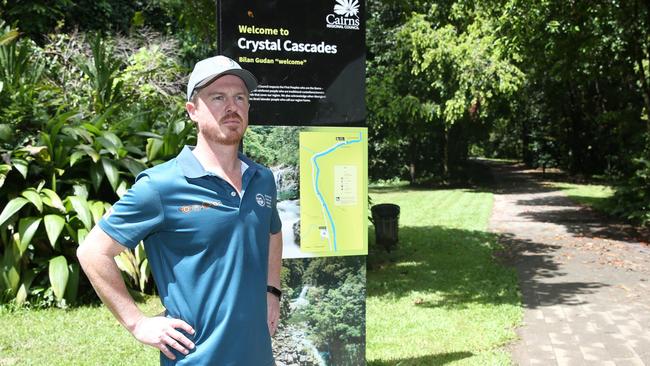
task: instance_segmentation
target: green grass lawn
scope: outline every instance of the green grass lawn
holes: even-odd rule
[[[367,359],[369,365],[508,365],[511,358],[502,347],[515,337],[513,329],[520,321],[521,313],[514,271],[494,263],[491,252],[497,247],[495,235],[485,232],[492,205],[492,194],[457,189],[429,191],[387,186],[371,190],[373,203],[391,202],[401,206],[400,241],[396,250],[387,253],[372,246],[368,259],[367,336]],[[10,310],[0,307],[0,329],[5,329],[5,337],[0,337],[0,366],[13,365],[158,365],[158,351],[140,344],[124,330],[104,307],[84,306],[65,310],[57,309]],[[162,307],[156,298],[150,298],[140,305],[147,314],[157,314]]]
[[[5,336],[0,337],[0,366],[19,365],[159,365],[159,351],[141,344],[119,325],[110,312],[103,306],[85,306],[66,310],[57,309],[33,310],[22,309],[14,310],[0,309],[0,328]],[[162,308],[158,299],[152,297],[140,305],[145,313],[153,315],[159,313]]]
[[[558,183],[552,183],[553,187],[561,189],[571,199],[578,203],[590,206],[599,211],[606,213],[611,212],[613,206],[610,199],[616,191],[611,187],[606,185],[588,184]]]
[[[495,262],[491,254],[498,246],[495,235],[485,231],[492,207],[492,194],[458,189],[436,191],[380,188],[371,190],[373,204],[388,202],[398,204],[401,208],[398,248],[390,254],[372,246],[368,260],[367,305],[367,365],[507,365],[511,363],[509,353],[502,347],[515,338],[514,328],[520,323],[522,315],[515,271]]]

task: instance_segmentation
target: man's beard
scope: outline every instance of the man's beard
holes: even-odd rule
[[[208,141],[212,141],[217,143],[221,145],[238,145],[242,139],[245,129],[240,132],[235,129],[231,129],[227,126],[223,126],[223,121],[230,119],[235,119],[239,120],[241,124],[240,127],[243,127],[243,120],[239,114],[235,113],[231,113],[220,119],[218,127],[214,129],[208,128],[203,132]]]

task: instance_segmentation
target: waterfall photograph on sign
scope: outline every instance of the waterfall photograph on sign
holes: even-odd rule
[[[326,366],[330,365],[345,366],[365,365],[365,279],[366,275],[365,260],[363,256],[338,257],[306,258],[283,261],[282,278],[282,286],[285,291],[281,305],[281,323],[277,332],[273,338],[274,355],[278,366]]]
[[[283,258],[293,258],[310,257],[314,255],[300,250],[300,217],[299,194],[299,173],[298,136],[301,128],[288,126],[249,126],[244,143],[244,153],[251,158],[270,168],[274,176],[278,192],[277,197],[277,206],[282,224],[283,248]]]

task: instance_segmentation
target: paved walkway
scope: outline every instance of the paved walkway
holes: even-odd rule
[[[492,170],[497,184],[493,213],[490,224],[491,230],[501,235],[506,248],[502,255],[514,265],[518,271],[524,309],[524,323],[517,331],[520,338],[511,348],[514,362],[518,365],[650,365],[650,245],[634,240],[637,236],[631,228],[611,221],[587,208],[575,204],[559,191],[543,184],[534,174],[516,166],[495,165]]]

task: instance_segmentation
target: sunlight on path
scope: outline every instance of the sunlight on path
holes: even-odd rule
[[[504,260],[511,261],[518,271],[523,303],[525,307],[524,324],[518,331],[520,341],[512,345],[513,361],[519,365],[650,365],[650,250],[647,244],[623,240],[622,225],[603,221],[607,219],[587,208],[575,204],[560,191],[541,184],[513,166],[495,165],[493,171],[497,184],[490,229],[501,236],[501,241],[506,248],[502,254]]]

